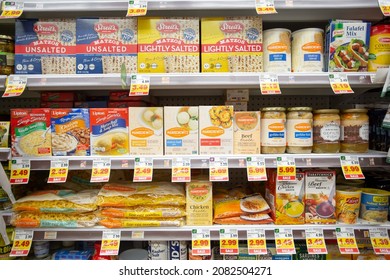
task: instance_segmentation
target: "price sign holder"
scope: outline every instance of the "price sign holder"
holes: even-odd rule
[[[190,158],[172,158],[172,182],[190,182],[191,180],[191,162]]]
[[[390,242],[388,233],[387,228],[370,228],[369,230],[371,243],[376,254],[390,254]]]
[[[275,229],[275,240],[276,250],[277,254],[296,254],[295,244],[294,243],[292,229],[284,228],[280,228],[282,229]]]
[[[210,238],[210,230],[208,229],[192,229],[192,242],[191,240],[192,248],[192,255],[211,255],[211,250],[210,243],[211,245]]]
[[[343,73],[331,73],[329,74],[329,78],[330,84],[332,89],[335,94],[349,94],[354,93],[350,86],[350,85],[348,81],[347,74]]]
[[[256,10],[257,14],[261,15],[262,14],[273,14],[277,13],[277,12],[275,8],[274,0],[256,0],[255,2]]]
[[[260,157],[248,157],[246,158],[247,168],[247,173],[248,181],[267,181],[267,176],[266,171],[265,162],[264,158]]]
[[[7,77],[6,82],[6,87],[5,91],[2,96],[3,97],[16,97],[22,95],[27,85],[27,77],[25,76],[19,76],[11,75]]]
[[[247,234],[248,254],[251,255],[256,255],[267,254],[265,231],[264,229],[249,229],[251,230],[247,230]]]
[[[10,254],[11,257],[16,257],[27,256],[31,248],[33,235],[33,231],[31,230],[22,230],[16,229],[15,231],[15,235],[12,248]]]
[[[280,86],[279,85],[278,78],[277,74],[272,73],[269,73],[265,74],[261,74],[259,78],[260,82],[260,86],[261,94],[266,95],[277,94],[281,94]]]
[[[382,12],[384,16],[390,16],[390,0],[378,0],[379,5]]]
[[[220,229],[219,233],[220,235],[220,254],[231,255],[235,255],[239,254],[238,229]]]
[[[13,159],[11,162],[11,166],[10,183],[13,184],[27,184],[29,180],[30,173],[30,169],[31,163],[30,165],[30,160],[24,159]]]
[[[209,175],[210,181],[229,181],[228,159],[229,158],[219,157],[211,157],[209,160]]]
[[[340,253],[343,254],[360,254],[357,244],[353,228],[336,228],[336,233],[337,241]]]
[[[111,160],[108,158],[101,158],[99,159],[95,159],[93,160],[92,169],[92,173],[90,182],[108,182],[110,177],[111,164]]]
[[[150,77],[148,76],[142,75],[131,75],[131,82],[129,96],[145,96],[149,95],[150,85]]]
[[[306,240],[307,249],[309,254],[327,254],[327,250],[325,241],[324,236],[323,229],[320,229],[315,228],[311,229],[307,229],[305,230]]]
[[[362,172],[359,162],[358,157],[356,156],[340,156],[340,161],[342,169],[345,179],[365,179],[365,177]]]
[[[277,157],[277,180],[280,181],[292,181],[296,180],[296,168],[295,159],[292,157]]]
[[[134,170],[133,181],[136,182],[148,182],[152,181],[153,173],[153,159],[151,158],[135,158],[134,166]]]
[[[132,0],[128,2],[128,4],[127,17],[140,16],[145,16],[147,13],[147,1],[137,0]]]
[[[114,256],[118,255],[120,245],[121,231],[119,230],[103,230],[102,237],[101,249],[100,254],[105,256],[110,255],[114,255]]]
[[[65,183],[67,179],[69,166],[69,161],[66,159],[54,159],[56,160],[51,160],[50,165],[50,172],[49,174],[48,183]]]
[[[17,18],[21,16],[23,12],[24,6],[24,2],[8,1],[3,1],[1,4],[1,13],[0,18]]]

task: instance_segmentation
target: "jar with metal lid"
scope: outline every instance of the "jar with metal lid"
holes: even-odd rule
[[[268,107],[261,110],[261,152],[267,154],[273,154],[284,153],[286,148],[286,126],[285,128],[286,120],[286,109],[283,107]]]
[[[340,117],[338,109],[320,109],[314,111],[313,120],[313,153],[338,153],[340,149]]]
[[[14,73],[14,42],[12,37],[10,36],[4,35],[0,35],[0,75],[9,75]]]
[[[348,109],[342,111],[341,116],[341,141],[340,152],[345,153],[364,153],[368,151],[369,142],[369,118],[367,114],[368,109]]]
[[[292,107],[288,108],[287,119],[287,153],[311,153],[313,145],[313,116],[311,107]]]

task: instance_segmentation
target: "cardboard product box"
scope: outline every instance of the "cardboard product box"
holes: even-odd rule
[[[108,108],[120,108],[137,107],[148,107],[149,103],[142,101],[125,101],[121,102],[117,101],[112,101],[114,102],[108,102]]]
[[[74,107],[77,108],[107,108],[107,101],[76,101],[78,102],[74,102]]]
[[[76,94],[73,92],[42,92],[40,96],[41,96],[41,101],[48,102],[72,102],[76,100],[77,98]]]
[[[255,111],[251,112],[245,111],[247,112],[235,112],[234,115],[234,141],[233,139],[234,148],[233,150],[234,154],[260,154],[261,147],[260,134],[260,111]]]
[[[212,186],[212,182],[206,181],[193,180],[186,184],[186,210],[187,214],[186,219],[186,224],[192,226],[208,226],[213,224],[213,205]]]
[[[10,122],[6,121],[0,121],[0,147],[3,148],[8,148],[8,143],[9,137],[10,131],[9,133],[10,127]]]
[[[40,107],[43,108],[70,108],[74,107],[74,103],[72,101],[66,102],[49,102],[43,101],[40,103]]]
[[[226,100],[225,105],[229,106],[233,106],[235,112],[243,112],[248,110],[248,102],[243,101],[237,102],[239,101],[227,101]]]
[[[248,102],[249,100],[249,89],[228,89],[226,92],[226,101],[241,102]]]

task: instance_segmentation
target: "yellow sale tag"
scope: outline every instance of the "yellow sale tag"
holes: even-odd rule
[[[277,157],[277,180],[280,181],[292,181],[296,180],[296,170],[295,159],[291,157]]]
[[[135,164],[134,168],[133,181],[136,182],[148,182],[152,181],[153,173],[153,159],[149,158],[135,158]]]
[[[94,159],[93,162],[91,178],[90,182],[108,182],[110,177],[111,164],[111,160],[109,159]]]
[[[357,245],[353,228],[336,228],[336,234],[338,246],[341,254],[359,254],[359,250],[357,246]]]
[[[369,228],[371,243],[376,254],[390,254],[390,242],[387,230],[387,228]]]
[[[261,94],[267,95],[268,94],[281,94],[281,92],[279,84],[277,75],[272,73],[268,73],[270,74],[261,74],[259,78],[260,80],[260,86]]]
[[[336,95],[337,94],[354,93],[349,84],[347,76],[345,73],[332,73],[330,74],[329,75],[329,80],[333,91]]]
[[[256,10],[257,14],[273,14],[277,13],[276,9],[275,8],[274,0],[256,0],[255,6],[256,4]]]
[[[275,242],[277,254],[296,254],[295,245],[294,243],[292,229],[286,229],[288,228],[284,229],[275,229]]]
[[[24,7],[24,3],[23,2],[7,1],[3,1],[2,4],[1,8],[2,12],[0,16],[0,18],[17,18],[21,16],[23,12]]]
[[[19,159],[15,159],[11,161],[11,166],[10,183],[13,184],[27,184],[29,180],[30,172],[30,160]]]
[[[390,16],[390,1],[388,0],[378,0],[379,5],[382,12],[384,16]]]
[[[305,232],[307,249],[309,254],[327,254],[327,250],[325,241],[323,231],[322,229],[306,229]]]
[[[210,181],[229,181],[228,160],[227,158],[211,157],[209,161],[209,177]]]
[[[64,159],[60,159],[56,160],[52,160],[50,164],[50,171],[48,181],[48,183],[62,183],[66,182],[68,173],[69,164],[68,160]]]
[[[3,97],[16,97],[22,95],[27,85],[27,77],[21,76],[8,76],[6,82],[6,87],[5,91],[2,96]]]
[[[172,182],[190,182],[191,180],[191,163],[190,158],[173,158],[172,161]]]
[[[248,181],[266,181],[267,179],[265,164],[264,158],[254,157],[247,157],[247,173]]]
[[[265,230],[263,229],[248,229],[247,232],[247,236],[248,254],[252,255],[267,254],[266,240],[265,237]]]
[[[31,248],[33,235],[33,231],[31,230],[16,230],[13,245],[10,254],[11,257],[14,257],[27,256]]]
[[[118,255],[120,244],[120,240],[121,234],[120,230],[104,230],[103,232],[100,255]]]
[[[132,75],[131,78],[131,83],[129,96],[144,96],[149,94],[150,84],[150,79],[148,76]]]
[[[239,252],[238,238],[238,234],[237,229],[220,229],[220,253],[223,254],[230,254],[228,255],[234,254],[238,254]]]
[[[208,229],[192,229],[192,242],[191,240],[192,248],[192,255],[211,255],[211,250],[210,243],[211,245],[210,238],[210,230]]]
[[[357,156],[340,156],[340,161],[342,169],[345,179],[365,179],[360,166],[359,161]]]
[[[133,1],[129,1],[128,6],[127,15],[126,15],[127,17],[140,16],[145,16],[147,12],[147,1],[131,0]]]

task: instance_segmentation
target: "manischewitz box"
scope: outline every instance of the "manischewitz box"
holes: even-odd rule
[[[72,19],[17,19],[15,27],[15,74],[74,74],[76,71],[76,21]]]
[[[137,73],[137,18],[95,18],[93,19],[77,19],[77,54],[76,58],[77,64],[77,74],[96,74],[117,73],[121,73],[121,64],[125,64],[127,73]]]
[[[201,18],[201,46],[202,72],[263,72],[263,57],[262,34],[262,19],[259,17],[227,17],[223,18]]]
[[[194,17],[173,18],[151,17],[143,17],[138,19],[138,73],[199,73],[199,19]]]

